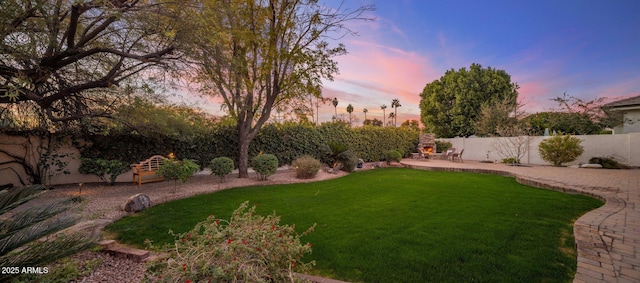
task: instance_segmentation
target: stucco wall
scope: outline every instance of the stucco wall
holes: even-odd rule
[[[630,111],[624,114],[624,120],[623,133],[627,134],[630,133],[640,133],[640,110],[636,110],[634,111]]]
[[[576,161],[567,165],[583,163],[587,163],[591,157],[613,157],[618,161],[625,164],[633,166],[640,166],[640,133],[628,133],[630,134],[607,135],[582,135],[574,136],[582,140],[581,144],[584,148],[584,152]],[[465,149],[463,156],[464,160],[484,160],[499,161],[506,157],[501,155],[497,145],[499,145],[498,139],[510,139],[508,138],[455,138],[451,139],[437,139],[441,141],[449,141],[459,151]],[[535,164],[540,165],[549,164],[541,158],[538,150],[538,146],[541,141],[549,137],[529,137],[527,152],[520,161],[525,164]]]

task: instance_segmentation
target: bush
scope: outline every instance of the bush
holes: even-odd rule
[[[542,159],[553,164],[553,165],[558,167],[565,163],[575,161],[584,151],[583,147],[580,145],[581,141],[580,139],[567,135],[557,135],[544,140],[539,145],[539,151]]]
[[[629,167],[623,164],[621,164],[612,157],[592,157],[589,161],[590,164],[598,164],[602,165],[603,168],[610,169],[628,169]]]
[[[502,163],[507,164],[520,164],[520,160],[518,158],[514,157],[508,157],[510,158],[506,158],[502,159]]]
[[[436,140],[435,142],[436,146],[436,153],[440,153],[445,152],[450,148],[452,147],[452,143],[450,142],[444,141],[440,141]]]
[[[278,166],[278,161],[277,157],[271,154],[260,154],[253,158],[251,163],[252,167],[256,172],[258,174],[259,180],[266,180],[268,176],[275,174],[277,170]]]
[[[396,162],[400,162],[402,158],[402,154],[399,151],[395,150],[390,150],[386,152],[385,153],[385,159],[387,163],[388,164],[389,164],[394,161]]]
[[[232,159],[227,157],[218,157],[213,159],[212,159],[209,166],[211,170],[211,174],[218,176],[221,180],[224,180],[226,175],[230,174],[233,170],[234,168],[234,163]]]
[[[360,159],[353,153],[349,152],[346,156],[344,161],[342,161],[343,167],[340,169],[346,172],[353,172],[355,169]]]
[[[320,161],[309,155],[304,155],[294,160],[292,164],[296,169],[296,178],[307,179],[314,178],[322,167],[322,163]]]
[[[121,174],[125,172],[130,168],[128,163],[117,160],[94,159],[90,158],[81,158],[81,164],[78,171],[83,174],[90,174],[98,176],[102,180],[109,183],[110,185],[114,185],[117,177]],[[108,181],[106,175],[110,176]]]
[[[315,262],[307,263],[300,261],[304,255],[311,252],[311,244],[302,245],[299,238],[313,231],[315,224],[302,234],[297,234],[293,226],[285,225],[279,225],[280,219],[275,213],[265,217],[255,214],[255,207],[249,208],[246,201],[234,212],[229,221],[217,219],[212,215],[206,220],[197,224],[194,229],[186,233],[175,235],[175,243],[164,247],[169,253],[169,260],[155,260],[147,270],[146,280],[154,282],[289,282],[300,281],[293,272],[303,272],[309,269]]]
[[[183,183],[188,181],[191,177],[200,167],[192,160],[188,159],[184,159],[181,161],[170,159],[168,160],[164,160],[160,166],[157,175],[164,177],[168,181],[174,181],[181,180]]]

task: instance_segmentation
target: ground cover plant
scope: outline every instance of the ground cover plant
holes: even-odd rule
[[[311,272],[323,276],[350,281],[375,282],[464,282],[473,281],[496,282],[570,282],[575,274],[576,264],[572,224],[580,215],[601,205],[601,201],[581,195],[572,195],[520,185],[512,178],[490,175],[449,172],[435,172],[398,168],[386,168],[354,173],[342,178],[313,183],[249,187],[228,190],[158,205],[144,212],[124,218],[107,227],[120,241],[142,247],[145,239],[151,239],[156,245],[173,241],[168,229],[181,233],[188,231],[211,214],[227,219],[233,210],[246,200],[257,207],[257,212],[267,216],[275,210],[284,223],[295,224],[300,230],[317,224],[314,232],[304,237],[304,241],[313,244],[313,253],[304,257],[304,261],[315,260],[317,265]]]

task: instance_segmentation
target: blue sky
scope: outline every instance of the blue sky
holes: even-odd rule
[[[359,32],[359,36],[342,38],[350,54],[338,58],[340,73],[333,82],[324,82],[323,96],[331,98],[338,97],[338,113],[346,113],[345,106],[352,103],[360,121],[364,119],[363,108],[368,108],[367,118],[382,118],[381,104],[389,106],[393,98],[398,98],[403,106],[398,109],[398,120],[419,119],[419,94],[426,84],[440,78],[446,70],[468,67],[473,63],[504,70],[511,75],[512,82],[518,83],[521,102],[525,104],[525,110],[531,113],[551,110],[558,105],[550,99],[566,94],[589,100],[605,96],[611,100],[640,95],[640,1],[424,1],[416,0],[384,1],[367,1],[352,0],[345,3],[349,9],[368,3],[376,5],[376,11],[369,14],[375,21],[350,23],[351,28]],[[320,120],[329,120],[333,114],[333,105],[327,104],[321,108]],[[327,5],[336,5],[332,0]]]

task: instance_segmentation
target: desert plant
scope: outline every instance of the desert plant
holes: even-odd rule
[[[336,169],[340,168],[342,170],[345,166],[345,162],[348,162],[354,158],[356,158],[356,165],[357,163],[357,158],[353,153],[345,144],[339,143],[328,143],[324,145],[322,150],[325,154],[325,160],[331,168]],[[348,169],[344,171],[350,172]]]
[[[0,193],[0,251],[0,265],[3,269],[0,280],[4,282],[10,276],[22,273],[19,268],[28,266],[45,268],[45,264],[62,257],[76,253],[91,246],[90,240],[78,234],[68,235],[59,233],[54,237],[49,237],[45,240],[39,240],[46,236],[56,233],[76,223],[78,219],[78,215],[69,211],[76,206],[71,200],[58,201],[47,205],[31,208],[23,211],[17,212],[10,217],[4,217],[4,214],[44,193],[44,186],[40,185],[9,189]]]
[[[507,164],[511,164],[515,165],[516,164],[520,164],[520,160],[518,158],[514,157],[510,157],[502,159],[502,163]]]
[[[585,151],[581,145],[581,140],[572,136],[559,134],[544,140],[539,145],[539,151],[542,159],[553,164],[553,165],[558,167],[565,163],[574,161]]]
[[[204,221],[197,224],[194,229],[183,234],[173,234],[175,238],[175,243],[163,247],[169,254],[169,260],[158,260],[153,262],[146,274],[146,280],[153,282],[298,282],[302,280],[293,273],[307,270],[313,263],[305,263],[300,260],[304,255],[311,252],[311,244],[301,244],[300,237],[312,232],[315,226],[311,227],[301,234],[296,233],[293,226],[279,224],[281,218],[274,213],[268,216],[261,216],[255,213],[256,206],[249,208],[248,202],[244,202],[233,214],[229,220],[217,219],[212,215]]]
[[[121,174],[129,169],[129,164],[118,160],[111,160],[87,158],[81,158],[81,164],[78,171],[83,174],[88,174],[95,175],[105,182],[109,182],[110,185],[114,185],[117,177]],[[106,175],[108,175],[108,181]]]
[[[292,164],[296,170],[296,178],[307,179],[314,178],[322,167],[322,163],[320,161],[309,155],[304,155],[294,160]]]
[[[387,163],[388,164],[390,164],[392,162],[400,162],[402,158],[402,154],[397,150],[390,150],[385,152],[385,159]]]
[[[602,165],[603,168],[610,169],[628,169],[629,167],[625,165],[620,163],[612,157],[592,157],[589,161],[590,164],[598,164]]]
[[[211,174],[213,174],[219,177],[221,181],[224,181],[226,175],[230,174],[233,171],[234,167],[234,163],[232,159],[227,157],[219,157],[212,159],[209,166],[211,170]]]
[[[345,158],[342,162],[342,166],[341,170],[348,172],[353,172],[355,169],[359,161],[359,158],[354,154],[356,153],[348,152],[350,153],[346,154]]]
[[[251,164],[253,169],[258,175],[259,180],[265,180],[271,175],[275,174],[277,170],[278,164],[278,160],[276,156],[271,154],[262,154],[255,156],[252,160]]]
[[[188,159],[184,159],[180,161],[173,159],[168,159],[163,161],[158,170],[157,175],[162,176],[165,180],[174,182],[174,193],[177,187],[177,181],[179,180],[184,183],[188,181],[192,176],[199,168],[198,164],[197,164],[192,160]]]

